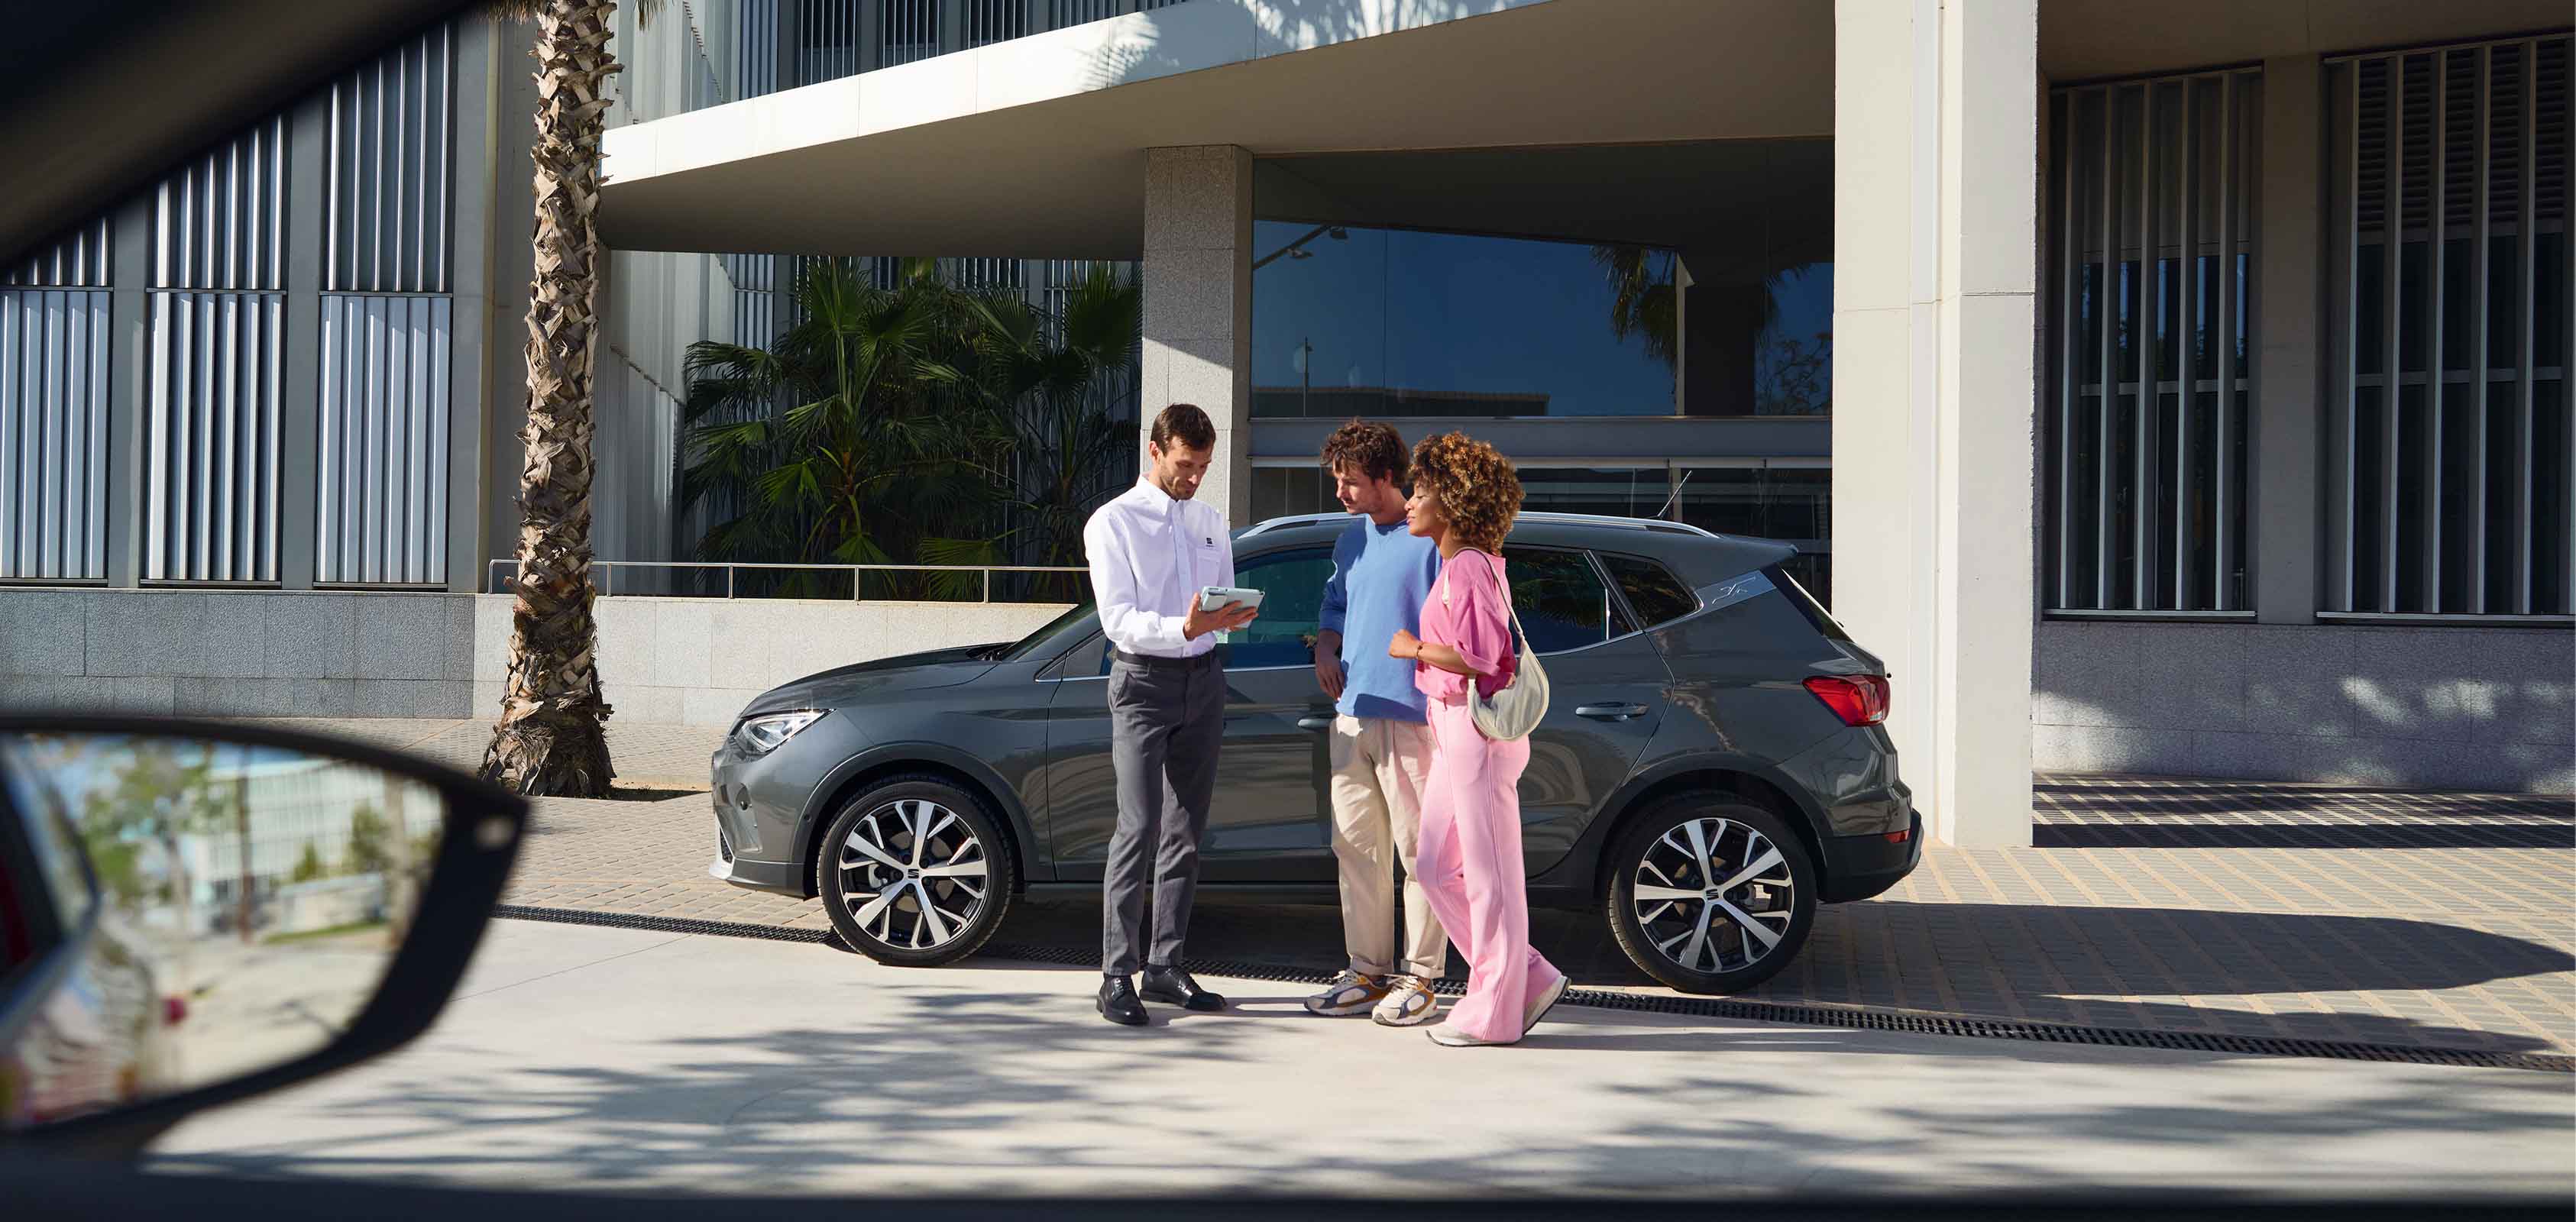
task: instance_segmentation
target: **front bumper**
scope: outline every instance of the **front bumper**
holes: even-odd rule
[[[786,858],[792,836],[781,836],[777,818],[763,819],[755,808],[746,766],[760,761],[740,758],[729,739],[711,757],[711,797],[716,828],[716,857],[706,869],[709,876],[740,887],[804,898],[807,891],[797,863],[791,860],[762,860],[769,857]]]
[[[1827,843],[1827,880],[1820,897],[1824,903],[1836,903],[1864,900],[1886,892],[1912,872],[1921,863],[1923,830],[1919,812],[1908,811],[1906,831],[1899,833],[1876,833],[1832,837]]]

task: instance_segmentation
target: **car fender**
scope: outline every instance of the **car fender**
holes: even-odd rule
[[[833,813],[832,802],[853,778],[885,768],[915,764],[960,773],[971,779],[999,806],[1020,851],[1020,877],[1024,883],[1043,869],[1051,877],[1051,863],[1046,861],[1030,815],[1017,792],[986,763],[967,752],[934,742],[905,741],[872,745],[833,768],[815,788],[799,821],[793,847],[795,863],[810,862],[814,838],[822,833]]]
[[[1726,751],[1700,751],[1661,757],[1632,775],[1605,802],[1565,857],[1530,884],[1534,887],[1575,890],[1589,894],[1597,891],[1599,864],[1608,847],[1612,830],[1643,795],[1676,777],[1697,772],[1726,771],[1757,777],[1789,798],[1811,836],[1809,848],[1820,869],[1831,869],[1820,848],[1830,837],[1825,813],[1807,790],[1771,761]]]

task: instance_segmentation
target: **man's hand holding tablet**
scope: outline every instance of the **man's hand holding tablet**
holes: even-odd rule
[[[1194,639],[1207,631],[1225,632],[1248,625],[1257,617],[1263,592],[1257,589],[1210,586],[1202,588],[1200,597],[1194,601],[1183,627],[1184,638]]]

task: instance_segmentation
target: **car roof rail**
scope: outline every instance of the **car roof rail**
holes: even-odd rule
[[[1690,524],[1668,520],[1607,515],[1540,511],[1519,513],[1518,521],[1551,524],[1586,526],[1679,535],[1715,539],[1725,537]],[[1247,538],[1270,531],[1346,520],[1352,515],[1345,513],[1315,513],[1270,518],[1248,527],[1240,537]]]

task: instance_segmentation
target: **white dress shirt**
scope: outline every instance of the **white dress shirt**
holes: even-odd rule
[[[1195,657],[1211,651],[1217,643],[1213,632],[1185,641],[1182,630],[1191,603],[1203,586],[1233,586],[1236,566],[1223,512],[1207,502],[1176,500],[1142,477],[1136,487],[1103,505],[1088,520],[1084,533],[1090,579],[1105,634],[1115,647],[1133,654],[1166,657]]]

